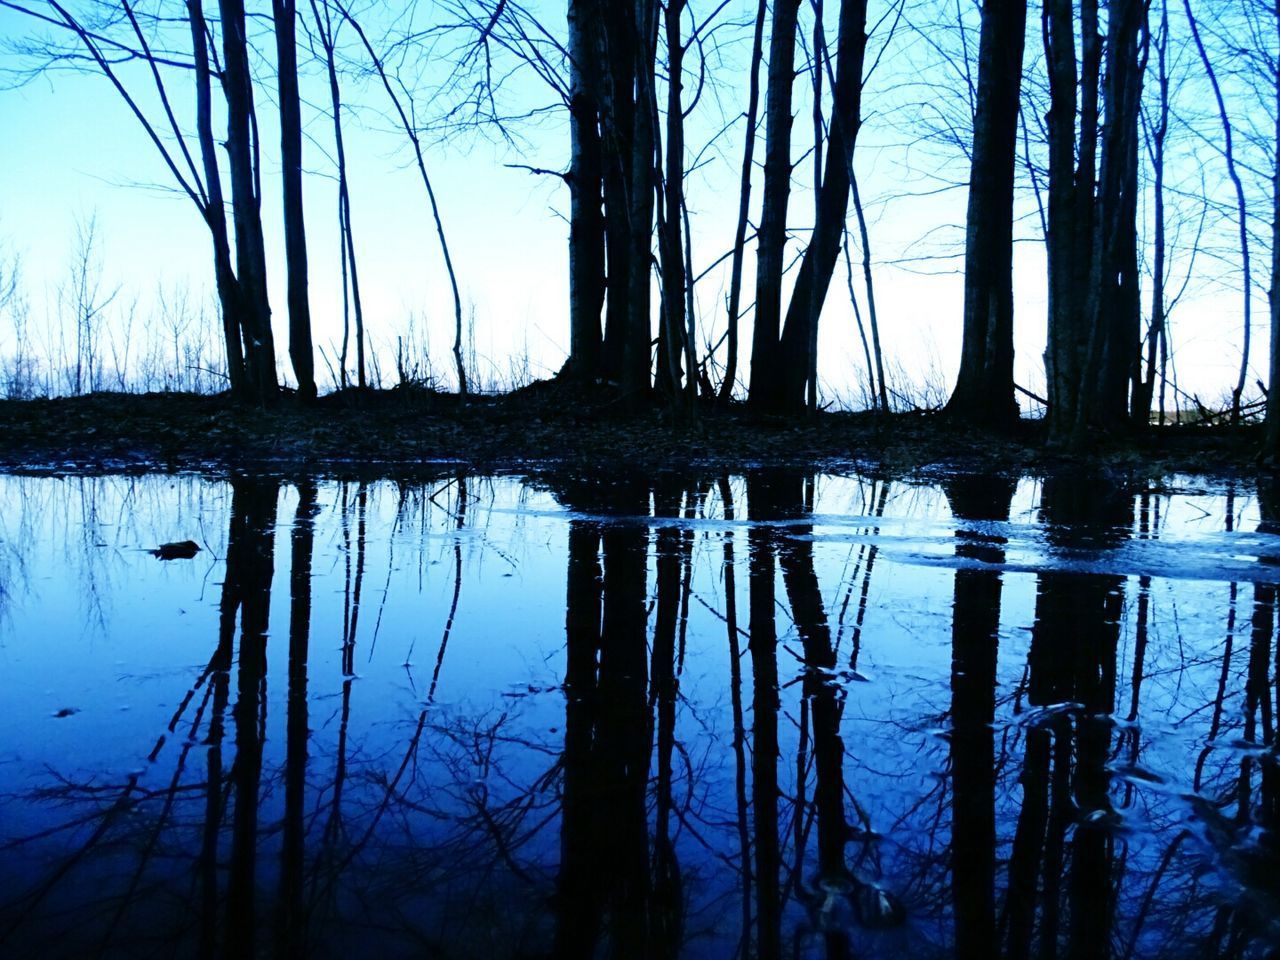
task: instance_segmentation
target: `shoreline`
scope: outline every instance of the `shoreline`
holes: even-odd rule
[[[659,404],[625,413],[607,388],[579,388],[551,379],[505,395],[460,397],[413,388],[334,392],[308,405],[287,394],[272,408],[255,410],[233,404],[226,395],[100,393],[67,398],[0,401],[0,471],[61,476],[100,473],[249,471],[343,475],[402,476],[418,472],[508,472],[664,470],[731,471],[775,467],[923,474],[937,472],[1042,474],[1083,469],[1157,478],[1176,473],[1217,477],[1250,476],[1271,469],[1257,462],[1262,426],[1154,426],[1147,435],[1103,439],[1085,455],[1046,449],[1041,421],[1025,421],[1001,435],[959,427],[936,413],[823,412],[803,418],[759,417],[741,405],[701,405],[692,421],[675,424]]]

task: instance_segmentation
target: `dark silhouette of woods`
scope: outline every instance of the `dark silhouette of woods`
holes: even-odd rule
[[[427,194],[420,216],[438,240],[452,311],[452,377],[461,396],[480,391],[465,288],[445,226],[461,213],[429,172],[455,149],[453,138],[480,128],[515,147],[524,121],[564,111],[568,161],[563,171],[511,163],[567,186],[567,356],[559,375],[576,386],[604,384],[633,411],[656,401],[684,422],[705,402],[743,396],[745,323],[751,323],[747,405],[753,413],[792,419],[826,406],[846,388],[819,383],[843,360],[825,347],[832,279],[843,250],[869,405],[881,411],[920,405],[886,382],[872,245],[876,223],[858,180],[863,126],[901,108],[904,66],[880,87],[871,78],[897,55],[899,32],[916,36],[965,83],[931,98],[967,190],[963,236],[964,299],[938,318],[960,334],[959,364],[945,409],[953,421],[1002,430],[1018,422],[1020,392],[1043,404],[1049,442],[1082,449],[1099,436],[1139,434],[1192,400],[1202,420],[1216,415],[1171,380],[1170,314],[1178,299],[1174,260],[1227,256],[1184,239],[1171,210],[1190,190],[1165,169],[1189,130],[1221,155],[1238,241],[1243,323],[1239,374],[1231,391],[1230,423],[1267,409],[1266,454],[1280,449],[1270,371],[1255,380],[1265,399],[1247,400],[1258,237],[1280,224],[1280,125],[1262,134],[1238,117],[1240,89],[1267,89],[1280,106],[1266,45],[1280,37],[1280,10],[1253,0],[1239,11],[1144,0],[992,0],[969,19],[859,1],[753,4],[733,42],[726,5],[578,0],[539,10],[496,0],[454,0],[444,22],[419,23],[417,8],[357,9],[339,0],[275,1],[260,19],[239,0],[83,4],[2,2],[39,32],[13,48],[35,72],[70,68],[101,73],[129,110],[178,191],[195,205],[210,238],[228,385],[235,398],[261,407],[281,393],[268,281],[279,272],[286,296],[289,361],[300,398],[318,393],[314,317],[329,311],[309,290],[310,153],[331,151],[336,188],[342,348],[324,357],[336,388],[381,381],[366,324],[346,141],[353,124],[393,127]],[[1041,238],[1047,261],[1043,398],[1015,380],[1015,329],[1041,328],[1041,318],[1015,314],[1014,244]],[[719,250],[700,208],[721,183],[733,189]],[[527,77],[551,92],[551,105],[509,107],[510,90]],[[1212,133],[1175,98],[1183,87],[1210,92]],[[279,193],[281,249],[269,249],[263,230],[264,199]],[[264,191],[263,143],[279,143],[278,191]],[[1271,339],[1280,343],[1276,252],[1271,250]],[[413,380],[403,337],[396,337],[397,369],[404,383]],[[1242,30],[1240,68],[1223,64],[1235,28]],[[703,113],[710,99],[728,105],[713,134]],[[1271,180],[1267,214],[1256,211],[1258,179]],[[793,136],[800,114],[812,116],[812,140]],[[705,309],[720,272],[724,311]],[[344,88],[373,91],[374,102],[344,101]],[[851,238],[859,249],[863,283],[855,284]],[[1028,18],[1041,36],[1027,51]],[[1201,182],[1206,217],[1214,199]]]

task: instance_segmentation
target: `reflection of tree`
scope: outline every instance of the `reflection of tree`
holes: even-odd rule
[[[19,896],[0,898],[0,955],[21,941],[3,938],[23,910],[42,921],[65,902],[97,920],[62,932],[54,956],[128,953],[145,936],[177,953],[232,956],[236,950],[318,958],[392,939],[391,952],[449,956],[1257,956],[1270,938],[1276,873],[1276,624],[1273,584],[1242,584],[1234,664],[1220,650],[1221,609],[1211,623],[1167,606],[1176,585],[1163,579],[1081,573],[1093,557],[1126,558],[1134,536],[1159,538],[1158,494],[1138,501],[1097,480],[1049,480],[1043,498],[1043,541],[1008,533],[1011,482],[949,478],[941,487],[956,520],[955,574],[902,562],[896,521],[852,520],[855,543],[841,572],[839,522],[814,526],[842,491],[856,515],[858,490],[778,470],[717,482],[718,498],[681,477],[594,479],[554,486],[571,514],[551,528],[553,551],[567,532],[564,661],[552,660],[556,683],[526,691],[497,672],[492,703],[473,703],[475,689],[453,685],[464,618],[496,597],[470,544],[501,541],[484,528],[490,485],[450,476],[431,486],[298,483],[290,555],[287,671],[270,684],[280,707],[264,742],[268,597],[277,484],[236,480],[215,645],[150,754],[158,774],[96,782],[71,776],[32,802],[71,805],[64,847],[70,852]],[[378,567],[389,528],[397,554],[419,539],[440,566],[418,564],[437,597],[428,611],[410,595],[410,617],[430,616],[430,652],[405,665],[407,710],[353,693],[356,667],[371,656],[377,618],[360,607],[376,578],[389,612],[384,631],[401,629],[397,615],[403,581]],[[996,649],[1002,603],[1010,622],[1020,607],[1035,600],[1028,674],[1013,660],[1019,634]],[[1037,575],[999,569],[1042,541],[1051,563]],[[938,491],[896,484],[893,505],[938,503]],[[846,623],[864,674],[850,674],[836,625]],[[1201,783],[1202,798],[1148,784],[1142,776]],[[882,514],[887,487],[867,483],[861,513]],[[1184,731],[1162,742],[1150,718],[1167,709]],[[932,613],[941,609],[951,668],[919,666],[944,651]],[[308,661],[332,648],[335,678],[330,686]],[[1168,758],[1192,737],[1186,771],[1170,771]],[[384,642],[399,652],[419,634],[421,623]],[[283,629],[277,624],[272,667],[286,667]],[[1192,599],[1225,597],[1226,587],[1196,584]],[[1214,739],[1196,773],[1195,753],[1208,729]],[[511,522],[546,530],[535,510]]]
[[[240,640],[237,667],[237,699],[232,711],[236,751],[232,777],[235,800],[225,923],[225,953],[236,958],[254,955],[259,795],[266,716],[266,651],[273,570],[273,546],[278,486],[273,480],[233,480],[232,513],[221,612],[225,631],[239,610]],[[218,780],[210,779],[211,791]]]
[[[610,484],[594,484],[562,494],[576,509],[608,514],[613,518],[570,521],[566,614],[566,711],[560,869],[557,881],[556,956],[591,957],[603,940],[607,955],[619,957],[674,957],[680,945],[682,905],[678,866],[670,837],[672,810],[672,759],[675,746],[676,638],[681,606],[684,548],[678,527],[661,525],[656,536],[657,592],[652,651],[652,686],[647,642],[648,514],[649,487],[636,481],[621,480]],[[658,746],[654,836],[651,856],[648,808],[651,754],[655,732]],[[659,483],[656,499],[658,516],[676,517],[681,490]]]
[[[283,958],[304,957],[308,955],[306,913],[304,897],[306,824],[305,813],[309,710],[308,695],[308,666],[310,634],[312,561],[317,490],[313,480],[301,480],[298,485],[298,499],[291,536],[289,649],[284,818],[282,836],[280,891],[277,927],[277,955]]]
[[[951,761],[952,804],[951,865],[957,954],[962,957],[980,957],[996,942],[994,904],[996,837],[995,709],[1002,574],[997,570],[961,566],[956,569],[952,615],[952,706]],[[959,522],[1007,522],[1016,483],[1007,477],[960,476],[943,483],[954,517]],[[957,529],[956,557],[985,564],[1001,564],[1004,560],[1004,539],[997,535]]]
[[[1023,774],[1023,797],[1011,856],[1009,901],[1005,918],[1010,956],[1030,956],[1035,920],[1035,894],[1039,883],[1042,897],[1039,928],[1040,953],[1056,953],[1061,935],[1064,872],[1066,877],[1067,947],[1073,957],[1107,957],[1115,910],[1113,870],[1114,840],[1107,768],[1116,680],[1116,657],[1123,600],[1123,582],[1120,578],[1073,571],[1044,571],[1037,576],[1036,610],[1029,657],[1028,702],[1045,713],[1027,729]],[[1044,480],[1040,508],[1049,547],[1053,551],[1104,550],[1117,546],[1132,518],[1130,497],[1106,478],[1065,475]]]

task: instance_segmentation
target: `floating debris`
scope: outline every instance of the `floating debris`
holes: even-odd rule
[[[165,543],[154,549],[149,551],[153,556],[163,561],[194,558],[200,550],[199,545],[190,540],[177,542]]]

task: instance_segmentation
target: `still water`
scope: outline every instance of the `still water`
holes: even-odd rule
[[[1100,476],[907,478],[763,471],[740,476],[455,476],[367,482],[249,477],[0,478],[0,957],[950,957],[1265,957],[1280,943],[1280,768],[1276,759],[1278,511],[1269,487],[1186,479],[1134,484]],[[194,558],[161,560],[148,549],[188,538],[202,546]]]

